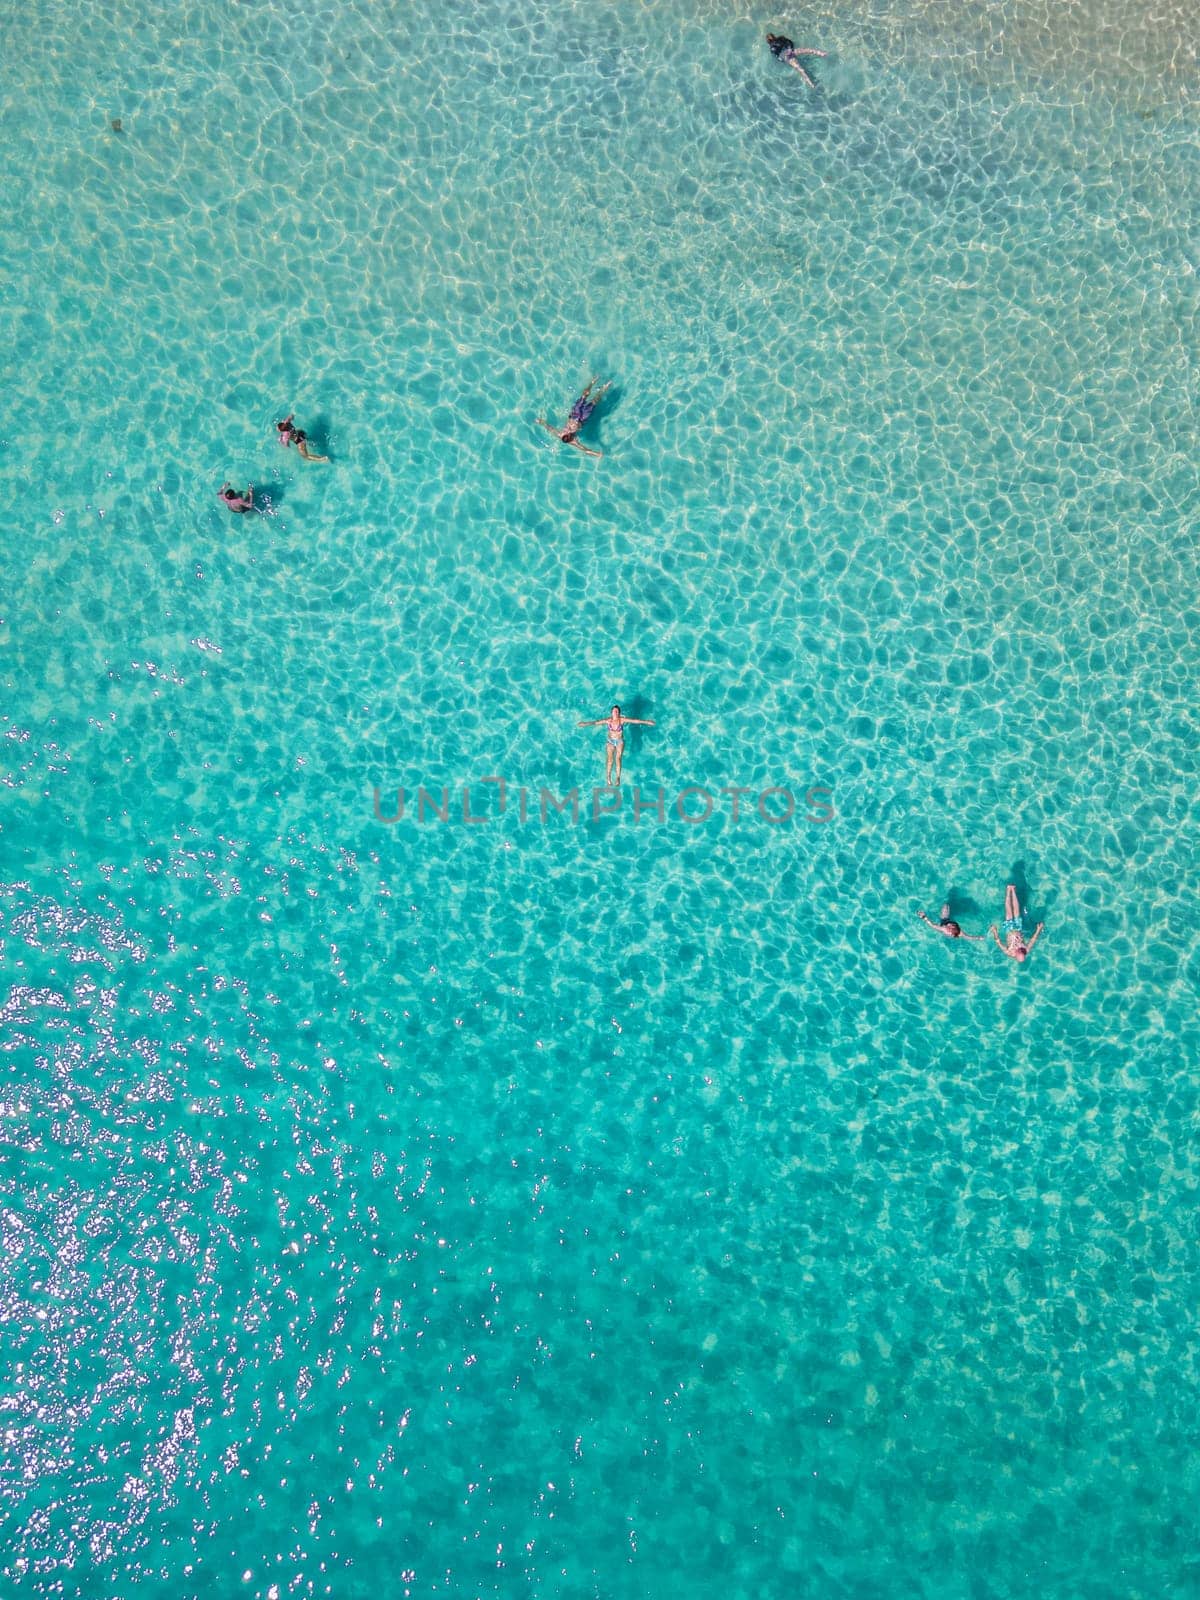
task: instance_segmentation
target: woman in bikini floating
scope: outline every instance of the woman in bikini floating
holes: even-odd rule
[[[950,905],[948,901],[941,909],[939,922],[935,925],[923,910],[918,913],[919,917],[946,937],[954,939],[963,938],[971,940],[983,940],[986,936],[965,934],[959,923],[950,917]]]
[[[597,389],[598,379],[594,377],[572,407],[567,426],[561,431],[540,417],[536,421],[557,437],[560,441],[594,457],[600,457],[602,452],[587,447],[578,442],[578,432],[591,416],[600,400],[611,385],[610,380]]]
[[[578,722],[577,727],[603,726],[607,729],[606,748],[606,786],[613,787],[621,784],[622,764],[624,748],[623,728],[627,725],[654,726],[653,720],[632,718],[624,716],[619,705],[614,705],[609,718]]]
[[[1026,942],[1022,930],[1023,919],[1015,886],[1010,884],[1006,888],[1005,920],[1003,926],[1005,941],[1001,941],[996,925],[992,924],[989,930],[1004,954],[1023,963],[1043,929],[1045,924],[1039,922],[1031,939]]]

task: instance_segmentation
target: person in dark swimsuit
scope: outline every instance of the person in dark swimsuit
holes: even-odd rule
[[[923,910],[918,913],[920,918],[945,936],[954,939],[963,938],[974,940],[983,941],[986,936],[965,934],[958,922],[950,917],[950,906],[948,901],[941,909],[939,922],[935,925]]]
[[[535,420],[563,442],[593,457],[600,457],[602,452],[587,447],[578,442],[578,433],[591,416],[600,400],[611,385],[611,380],[597,389],[598,379],[593,378],[573,405],[565,429],[559,430],[540,417]]]
[[[239,494],[227,481],[218,493],[219,497],[230,511],[234,513],[245,513],[254,509],[253,494],[253,486],[248,486],[244,494]]]
[[[624,747],[623,729],[625,725],[655,726],[653,720],[624,717],[619,705],[614,705],[608,718],[578,722],[577,727],[602,726],[606,727],[606,786],[611,787],[620,785]]]
[[[287,447],[293,443],[297,446],[300,456],[307,461],[320,463],[329,461],[328,456],[316,455],[310,451],[306,433],[294,426],[294,412],[282,421],[275,423],[281,446]]]
[[[766,38],[771,53],[786,64],[794,68],[811,87],[817,87],[816,82],[800,62],[799,57],[804,56],[825,57],[826,53],[811,47],[798,47],[788,38],[767,33]]]

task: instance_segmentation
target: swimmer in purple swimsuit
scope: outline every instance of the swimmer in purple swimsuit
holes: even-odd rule
[[[590,449],[578,442],[578,432],[591,416],[600,400],[611,385],[611,380],[596,388],[599,379],[593,378],[573,405],[566,428],[560,431],[540,417],[535,420],[563,442],[593,457],[600,457],[602,452]]]
[[[624,716],[619,705],[614,705],[609,718],[578,722],[577,727],[605,726],[607,732],[606,745],[606,786],[611,787],[620,786],[624,748],[623,729],[625,725],[655,726],[653,720],[632,718]]]
[[[767,33],[766,37],[769,48],[773,55],[796,70],[812,88],[817,88],[816,82],[800,62],[798,58],[804,56],[825,57],[826,53],[811,47],[798,47],[788,38]]]
[[[230,511],[236,513],[245,513],[254,509],[253,494],[253,487],[249,486],[244,494],[239,494],[227,481],[218,493],[219,497]]]

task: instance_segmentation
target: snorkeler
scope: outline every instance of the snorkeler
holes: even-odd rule
[[[315,454],[309,450],[308,437],[304,431],[293,426],[294,412],[275,424],[281,445],[287,447],[292,444],[296,444],[299,454],[306,461],[320,463],[329,461],[329,457]]]
[[[248,486],[244,494],[239,494],[227,481],[218,493],[219,497],[230,511],[236,513],[245,513],[254,509],[253,494],[253,486]]]
[[[982,941],[986,936],[965,934],[959,923],[950,917],[950,905],[948,901],[941,909],[939,922],[935,925],[923,910],[918,913],[919,917],[929,925],[947,937],[954,939],[963,938]]]
[[[597,389],[598,378],[592,378],[572,407],[566,428],[561,431],[539,417],[536,421],[563,442],[593,457],[600,457],[602,452],[587,447],[578,442],[578,432],[591,416],[600,400],[611,386],[611,380]]]
[[[997,944],[1006,955],[1017,961],[1024,961],[1043,930],[1044,923],[1039,922],[1032,937],[1026,943],[1022,930],[1023,919],[1015,886],[1009,884],[1006,889],[1005,920],[1003,924],[1004,943],[1000,938],[996,925],[992,924],[989,929]]]
[[[607,732],[606,745],[606,785],[612,787],[620,784],[622,780],[622,764],[624,749],[623,729],[625,725],[655,726],[653,720],[632,718],[624,716],[619,705],[613,705],[609,718],[578,722],[577,727],[605,726]]]
[[[798,58],[804,56],[825,57],[826,52],[810,47],[798,47],[788,38],[768,33],[766,36],[770,52],[783,62],[794,68],[812,88],[817,88],[816,81],[806,70]]]

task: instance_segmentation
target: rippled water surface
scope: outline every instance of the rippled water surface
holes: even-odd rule
[[[133,4],[60,8],[41,1],[8,16],[0,97],[3,587],[0,597],[0,1008],[4,1362],[0,1569],[13,1596],[651,1596],[1180,1597],[1196,1591],[1197,980],[1197,218],[1194,18],[1165,9],[859,5],[787,19],[720,4]],[[948,893],[968,933],[1001,918],[1008,881],[1045,932],[1026,966],[925,928]],[[654,721],[628,734],[624,811],[595,817],[606,710]],[[545,433],[592,373],[614,381],[577,454]],[[767,26],[828,50],[815,92],[765,52]],[[293,407],[328,466],[279,449],[272,424]],[[223,480],[253,484],[262,514],[230,516],[215,497]],[[712,817],[686,823],[674,803],[688,787],[714,796]],[[758,796],[793,793],[793,818],[765,822]]]

